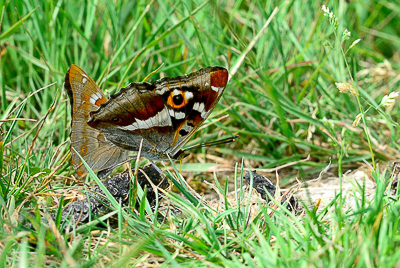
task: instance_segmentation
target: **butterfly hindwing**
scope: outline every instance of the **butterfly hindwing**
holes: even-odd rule
[[[222,95],[228,79],[227,69],[220,67],[208,67],[188,75],[174,78],[164,78],[153,83],[132,83],[113,96],[96,111],[90,113],[88,125],[104,133],[107,139],[120,148],[133,151],[138,151],[140,143],[143,139],[141,155],[150,159],[159,160],[168,159],[167,154],[172,158],[177,158],[177,154],[184,145],[209,115]]]
[[[138,151],[142,141],[142,146],[141,155],[148,158],[155,159],[158,151],[162,152],[168,149],[173,139],[174,131],[168,111],[161,96],[152,91],[152,85],[147,83],[132,83],[127,87],[122,89],[116,94],[97,111],[91,113],[88,125],[102,131],[111,142],[120,147],[130,151]]]
[[[168,108],[174,127],[174,139],[167,153],[173,156],[181,149],[209,115],[221,97],[228,80],[228,73],[226,69],[221,67],[207,67],[185,76],[173,78],[164,78],[154,83],[156,88],[155,91],[162,95]]]

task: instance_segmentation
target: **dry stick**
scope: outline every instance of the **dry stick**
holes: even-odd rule
[[[140,144],[137,157],[136,162],[137,163],[139,162],[142,149],[143,142],[143,138],[142,137]],[[135,171],[134,176],[138,177],[137,176],[138,174],[138,164],[137,167],[135,163]],[[130,172],[132,171],[130,168]]]
[[[31,97],[37,93],[57,83],[58,82],[53,82],[53,83],[39,89],[31,93],[12,110],[7,117],[7,120],[9,116],[13,113],[23,104]],[[4,122],[0,122],[0,127],[1,127]],[[24,133],[19,136],[24,135],[27,133]],[[31,131],[33,129],[32,127]]]
[[[153,182],[146,173],[142,170],[140,170],[143,175],[144,175],[146,179],[150,184],[154,191],[159,190],[157,189],[162,189],[159,186],[154,184]],[[163,178],[163,180],[158,184],[161,184],[165,178]],[[163,174],[159,174],[162,176],[163,176]]]
[[[153,189],[153,190],[160,189],[162,189],[159,186],[163,181],[165,179],[167,178],[163,178],[163,179],[159,184],[159,185],[155,185],[153,182],[146,173],[142,170],[141,171],[141,172],[145,177],[150,184]],[[162,176],[163,176],[163,174],[159,174]]]
[[[152,75],[156,73],[161,69],[164,64],[165,63],[161,63],[161,65],[157,68],[151,72],[144,78],[142,82],[147,82],[147,81]]]
[[[279,175],[277,169],[276,172],[276,183],[274,196],[272,196],[276,203],[274,203],[270,206],[271,210],[268,214],[270,216],[275,213],[274,209],[278,209],[279,206],[276,204],[279,204],[284,205],[280,203],[283,198],[284,197],[280,195],[279,179]]]
[[[292,190],[295,187],[297,187],[296,191],[302,188],[300,187],[302,186],[306,183],[315,182],[319,181],[322,177],[329,169],[331,165],[331,159],[330,162],[326,168],[321,171],[318,177],[318,178],[306,182],[302,182],[298,181],[298,184],[292,186],[288,191],[288,192]],[[316,203],[314,206],[314,209],[318,209],[319,205],[321,201],[321,197]],[[301,218],[304,216],[305,212],[304,210],[303,213],[298,217]],[[308,190],[309,190],[309,188],[305,188]],[[287,201],[289,199],[288,197]]]
[[[279,177],[278,170],[276,170],[276,184],[275,188],[276,188],[275,192],[275,196],[274,197],[276,201],[280,196],[280,192],[279,181]]]
[[[213,189],[215,191],[219,198],[220,202],[220,203],[225,202],[225,198],[224,196],[216,186],[212,183],[206,181],[206,180],[202,181],[209,187]],[[214,175],[215,177],[215,172]]]
[[[234,76],[244,61],[244,60],[246,56],[251,50],[254,46],[255,44],[262,35],[264,32],[264,31],[269,25],[272,20],[272,19],[278,11],[278,10],[277,6],[273,11],[268,19],[262,28],[258,33],[252,40],[249,44],[249,45],[246,49],[242,54],[238,60],[236,64],[231,70],[229,74],[229,78],[228,81],[230,80],[232,76]]]
[[[55,196],[59,197],[64,196],[66,195],[64,193],[60,194],[55,193],[51,192],[49,193],[44,192],[36,194],[36,196]]]
[[[163,178],[163,179],[159,184],[159,185],[155,185],[153,182],[143,170],[141,170],[142,173],[150,184],[154,191],[158,190],[164,194],[166,197],[168,194],[168,192],[158,186],[163,182],[163,180],[168,180],[163,174],[161,171],[160,176],[164,177]],[[170,202],[168,202],[168,207],[166,213],[167,216],[170,210]],[[162,226],[166,220],[166,217],[165,216],[162,222],[161,225]],[[169,186],[172,187],[172,185]],[[149,214],[148,216],[150,216]]]
[[[257,169],[257,171],[262,172],[273,172],[277,171],[286,167],[292,166],[299,163],[305,162],[310,160],[310,155],[308,155],[306,159],[304,159],[297,161],[292,162],[279,166],[275,168],[267,169]]]

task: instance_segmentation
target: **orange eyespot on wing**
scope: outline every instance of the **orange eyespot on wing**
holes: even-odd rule
[[[170,151],[174,156],[186,143],[208,116],[209,116],[222,95],[228,80],[228,72],[225,68],[219,67],[208,67],[182,77],[172,78],[165,78],[159,81],[155,88],[161,94],[166,97],[166,104],[170,109],[170,113],[174,129],[174,136]]]
[[[187,105],[188,101],[188,100],[185,95],[181,90],[174,90],[169,96],[167,100],[167,104],[174,109],[179,109]]]

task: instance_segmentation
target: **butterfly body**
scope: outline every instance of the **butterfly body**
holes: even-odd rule
[[[172,78],[163,78],[152,83],[132,83],[107,99],[96,84],[85,72],[75,65],[72,65],[66,76],[64,85],[70,97],[72,109],[71,140],[71,148],[72,162],[78,174],[82,174],[86,171],[77,153],[81,155],[93,170],[98,171],[111,168],[127,160],[128,151],[138,151],[142,142],[141,156],[154,160],[167,160],[168,156],[173,159],[178,159],[182,154],[182,148],[202,123],[209,115],[222,95],[228,79],[227,70],[221,67],[208,67],[184,76]]]

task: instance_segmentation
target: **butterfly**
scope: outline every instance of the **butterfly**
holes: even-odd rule
[[[163,78],[152,83],[143,82],[131,83],[108,99],[89,75],[76,65],[72,65],[66,74],[64,87],[70,97],[71,111],[71,130],[70,134],[71,148],[71,162],[78,175],[84,175],[87,171],[79,155],[81,156],[94,172],[106,172],[127,161],[130,151],[138,151],[142,142],[141,156],[151,160],[163,161],[170,159],[179,159],[184,154],[181,149],[204,121],[208,117],[219,100],[228,81],[228,71],[222,67],[208,67],[186,75],[173,78]]]

